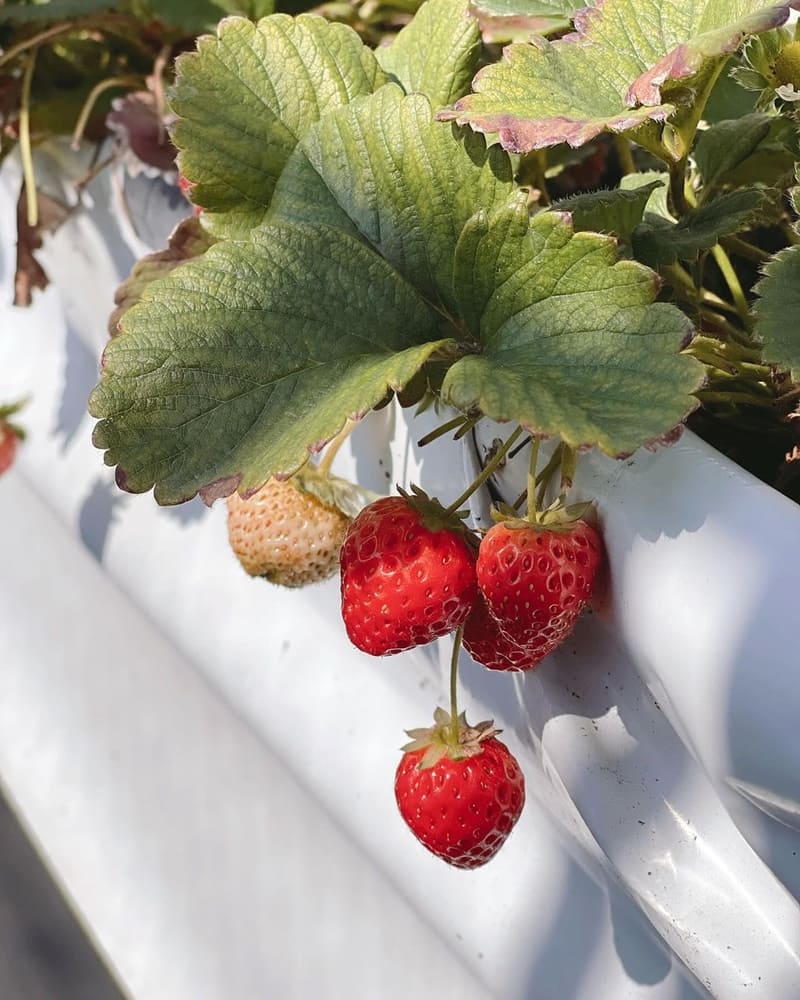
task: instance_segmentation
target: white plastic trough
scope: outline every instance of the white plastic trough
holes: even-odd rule
[[[113,290],[134,259],[108,208],[107,177],[94,186],[95,212],[70,222],[50,244],[46,261],[56,284],[26,313],[4,306],[0,359],[0,398],[33,394],[24,418],[31,435],[15,470],[0,482],[0,780],[119,980],[135,1000],[261,1000],[266,997],[584,1000],[688,1000],[695,997],[793,999],[800,995],[798,685],[792,568],[800,555],[800,511],[687,434],[674,448],[619,464],[591,455],[582,462],[577,491],[597,500],[609,553],[610,585],[598,613],[585,617],[568,646],[523,678],[491,674],[463,658],[461,687],[471,717],[494,716],[526,771],[529,801],[515,833],[493,863],[472,874],[451,870],[415,843],[396,813],[391,785],[403,728],[425,724],[436,703],[446,704],[447,643],[378,662],[351,649],[339,620],[336,582],[294,594],[245,577],[226,547],[224,505],[159,509],[150,498],[119,495],[91,442],[85,397],[95,380]],[[390,408],[363,421],[337,466],[376,490],[412,480],[452,500],[498,429],[489,426],[467,453],[444,441],[420,451],[413,442],[429,427]],[[13,200],[7,173],[0,203],[2,287],[11,298]],[[498,481],[511,496],[518,484],[512,467]]]

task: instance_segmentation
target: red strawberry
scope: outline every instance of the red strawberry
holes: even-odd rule
[[[6,472],[12,465],[16,454],[18,439],[17,434],[4,422],[0,420],[0,475]]]
[[[467,532],[458,519],[446,513],[439,504],[418,492],[414,497],[395,497],[383,498],[369,505],[357,516],[347,531],[340,555],[342,613],[348,636],[358,648],[373,655],[387,655],[423,644],[450,633],[465,621],[477,597],[474,555],[464,537]]]
[[[497,739],[491,721],[470,728],[462,714],[458,720],[457,736],[448,713],[437,708],[434,728],[408,731],[413,741],[406,747],[396,773],[395,796],[401,815],[413,833],[427,849],[451,865],[471,869],[485,864],[498,852],[519,818],[525,801],[524,777],[517,761],[504,744]]]
[[[483,597],[479,595],[477,603],[466,621],[463,634],[463,645],[475,661],[489,669],[503,671],[523,671],[535,666],[544,654],[540,652],[544,641],[527,646],[518,644],[501,630],[496,619],[490,614]]]
[[[602,560],[602,543],[596,531],[584,520],[545,526],[521,520],[501,521],[490,529],[481,542],[476,569],[480,588],[490,612],[503,632],[518,645],[536,650],[536,658],[530,666],[542,659],[560,644],[571,632],[582,609],[591,595],[596,574]]]
[[[25,405],[25,401],[23,400],[15,403],[0,405],[0,475],[6,472],[14,462],[19,441],[24,439],[25,433],[23,429],[15,423],[11,422],[9,418],[16,415]]]

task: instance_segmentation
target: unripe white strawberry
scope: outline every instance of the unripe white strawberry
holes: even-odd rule
[[[261,576],[274,583],[288,587],[300,587],[326,579],[337,572],[342,541],[351,518],[335,506],[300,488],[293,479],[286,481],[271,479],[257,492],[246,500],[237,494],[228,497],[228,528],[231,547],[245,570],[252,576]]]

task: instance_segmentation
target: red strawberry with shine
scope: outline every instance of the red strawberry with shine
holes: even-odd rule
[[[518,645],[536,651],[532,666],[556,648],[572,631],[579,615],[592,593],[595,577],[602,559],[602,544],[598,534],[585,520],[549,526],[516,520],[500,522],[490,529],[481,542],[477,563],[478,582],[488,609],[502,632]]]
[[[434,501],[416,496],[383,498],[366,507],[354,520],[347,531],[340,553],[342,613],[348,637],[358,648],[373,655],[388,655],[426,643],[452,632],[465,621],[477,598],[474,555],[463,536],[464,530]]]
[[[413,742],[406,747],[396,773],[395,796],[401,815],[413,833],[428,850],[455,867],[473,869],[485,864],[499,851],[519,818],[525,801],[524,777],[517,761],[505,745],[497,739],[491,721],[469,728],[463,715],[458,718],[457,738],[448,714],[437,708],[435,715],[437,725],[430,730],[410,730]]]

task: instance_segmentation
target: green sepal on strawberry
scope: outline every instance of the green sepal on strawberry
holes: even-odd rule
[[[465,621],[477,598],[474,540],[460,513],[450,511],[415,487],[413,494],[383,498],[369,505],[354,520],[346,534],[340,555],[342,614],[348,636],[356,647],[372,655],[389,655],[424,644],[454,631]]]
[[[453,725],[452,717],[441,709],[436,709],[433,728],[408,731],[413,740],[405,748],[395,777],[395,796],[400,813],[412,832],[427,849],[448,863],[459,868],[474,869],[490,861],[504,844],[521,814],[525,800],[524,774],[506,745],[496,738],[497,732],[489,720],[471,728],[462,713]]]

